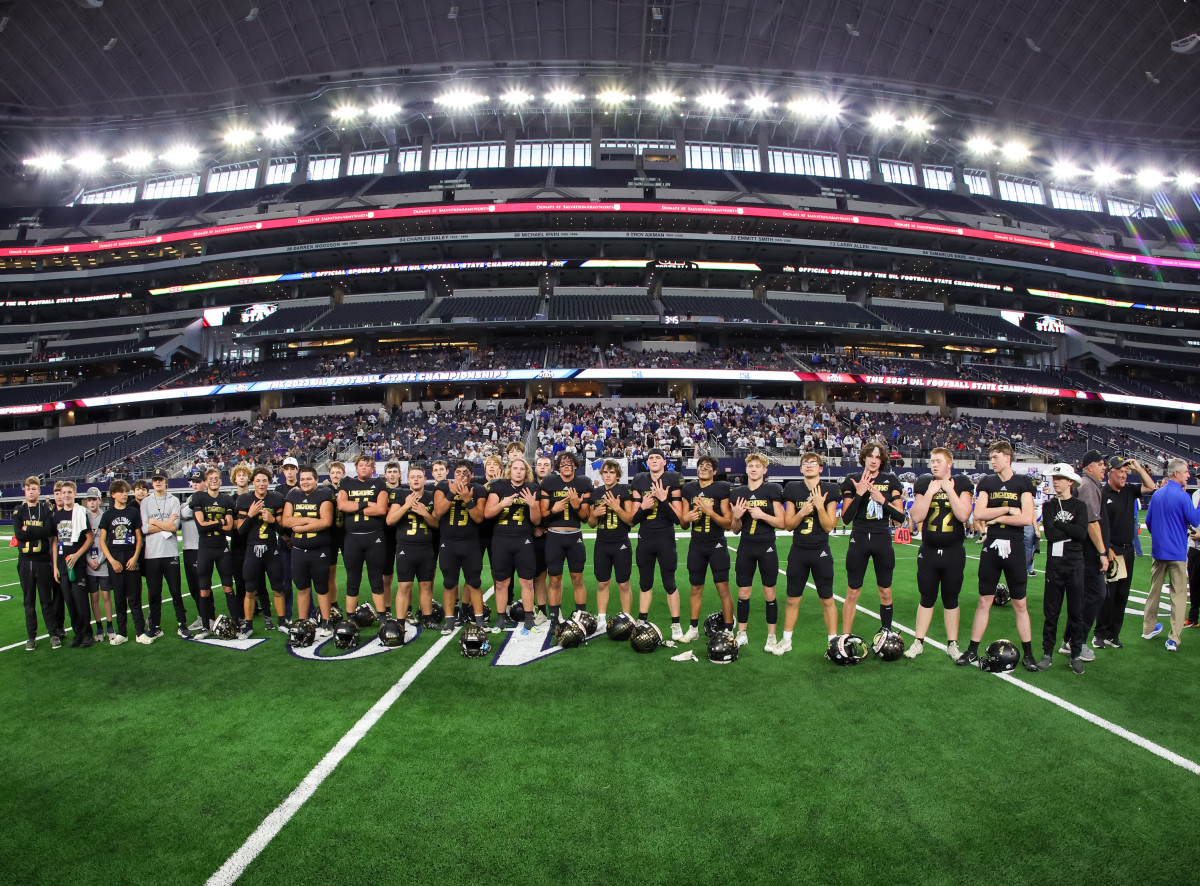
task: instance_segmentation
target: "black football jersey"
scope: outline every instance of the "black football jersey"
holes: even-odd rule
[[[503,508],[495,520],[494,536],[532,537],[534,525],[531,518],[528,504],[522,498],[516,497],[510,506]],[[504,479],[498,479],[489,486],[489,495],[495,495],[502,500],[518,492],[519,488],[513,485],[511,481]],[[536,496],[539,490],[536,483],[527,483],[523,486],[528,489]]]
[[[686,508],[690,510],[697,509],[697,501],[702,497],[712,501],[714,511],[720,512],[720,502],[729,500],[731,485],[724,481],[714,481],[703,487],[697,479],[683,484],[681,491],[681,496]],[[692,523],[690,528],[691,540],[715,540],[724,538],[725,530],[710,517],[702,512],[701,517]]]
[[[730,490],[729,497],[732,505],[744,498],[747,509],[757,506],[767,513],[773,513],[775,503],[783,503],[783,491],[779,484],[771,482],[763,482],[753,491],[747,484],[734,487]],[[742,517],[740,536],[744,541],[774,539],[776,529],[765,521],[756,518],[747,513]]]
[[[575,489],[584,504],[588,503],[593,486],[586,478],[577,476],[569,482],[564,481],[559,474],[553,473],[540,481],[539,501],[548,501],[551,507],[568,498],[570,489]],[[541,525],[548,529],[580,529],[582,525],[579,510],[572,507],[568,501],[561,512],[548,514],[543,520]]]
[[[606,541],[623,540],[628,538],[630,526],[620,519],[616,513],[608,510],[606,505],[605,510],[597,519],[597,542]],[[591,495],[591,501],[593,508],[601,504],[608,492],[612,493],[624,507],[632,500],[629,493],[629,487],[625,484],[618,483],[610,488],[600,486],[593,488]]]
[[[943,490],[939,490],[932,499],[928,513],[922,525],[922,541],[938,546],[945,547],[963,544],[965,539],[965,524],[954,516],[948,494]],[[973,492],[973,485],[967,476],[960,474],[953,477],[954,490],[956,495]],[[914,494],[920,496],[926,494],[934,479],[932,475],[926,473],[918,479],[914,487]]]
[[[269,491],[264,499],[263,510],[253,518],[248,517],[248,512],[257,497],[253,492],[240,496],[237,501],[237,519],[246,519],[250,527],[245,536],[247,545],[267,544],[272,545],[277,544],[277,523],[269,523],[262,519],[262,514],[271,513],[277,520],[282,514],[285,500],[284,495],[277,491]]]
[[[434,491],[441,494],[449,503],[449,508],[439,521],[440,538],[444,541],[478,541],[480,537],[480,524],[470,518],[469,512],[474,509],[478,502],[487,498],[487,488],[481,484],[473,482],[469,485],[471,502],[468,504],[450,490],[450,479],[438,483]]]
[[[362,510],[376,501],[380,492],[387,492],[385,481],[381,478],[373,478],[362,482],[355,477],[348,477],[343,479],[340,485],[340,493],[344,493],[351,502],[356,502],[361,509],[357,512],[345,514],[345,528],[348,534],[356,534],[382,532],[385,522],[384,516],[366,516]]]
[[[868,493],[860,504],[852,525],[852,532],[856,533],[889,531],[889,519],[880,504],[870,498]],[[876,476],[873,484],[883,495],[886,501],[894,507],[901,509],[903,494],[903,486],[893,473],[883,472]],[[856,496],[855,483],[861,479],[862,471],[849,475],[842,481],[841,490],[843,496]]]
[[[222,492],[213,497],[206,489],[192,494],[189,506],[193,512],[200,512],[205,520],[216,523],[218,525],[203,526],[197,525],[200,545],[209,548],[224,548],[229,541],[221,525],[227,515],[236,514],[236,502],[231,495]]]
[[[297,487],[290,490],[287,495],[285,501],[292,504],[292,516],[308,519],[319,519],[321,505],[325,502],[334,502],[334,492],[329,486],[319,486],[310,494],[306,494]],[[293,547],[303,550],[312,550],[330,547],[330,529],[313,532],[301,532],[293,531]],[[336,502],[333,506],[336,512]]]
[[[422,515],[410,508],[395,525],[397,545],[402,547],[409,545],[430,545],[433,540],[433,530]],[[389,504],[403,505],[412,492],[408,486],[401,486],[393,490],[389,489]],[[419,497],[419,501],[432,513],[433,505],[433,490],[426,486]]]
[[[822,548],[828,544],[829,535],[822,525],[815,510],[802,519],[798,527],[794,530],[792,543],[793,547]],[[784,488],[783,496],[786,503],[790,503],[798,510],[811,496],[812,492],[804,481],[790,481]],[[819,484],[826,497],[826,506],[839,502],[839,489],[834,483],[823,481]]]
[[[1027,475],[1014,474],[1006,481],[1002,481],[996,473],[985,475],[980,481],[976,490],[976,496],[982,493],[988,493],[987,507],[1020,507],[1022,495],[1026,493],[1033,497],[1036,490],[1032,481]],[[988,527],[987,532],[988,539],[1007,539],[1024,543],[1024,526],[1010,526],[997,524]]]
[[[656,502],[652,508],[642,514],[639,523],[639,536],[659,533],[664,534],[673,533],[677,522],[667,511],[671,503],[681,500],[682,479],[677,472],[665,471],[660,478],[668,493],[666,502]],[[649,472],[644,472],[633,477],[629,485],[630,495],[633,500],[640,503],[644,498],[651,495],[652,479]]]

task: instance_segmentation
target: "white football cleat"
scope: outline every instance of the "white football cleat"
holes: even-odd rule
[[[774,633],[768,635],[764,648],[765,651],[770,653],[774,651],[777,645],[777,639]]]
[[[683,635],[680,642],[687,643],[693,642],[698,638],[699,634],[698,628],[693,626],[688,629]]]
[[[904,657],[910,659],[914,659],[923,652],[923,641],[916,639],[904,653]]]
[[[748,637],[746,631],[738,631],[736,635],[736,641],[739,648],[748,644]]]
[[[785,639],[777,642],[774,647],[769,651],[778,656],[784,655],[792,650],[792,641],[789,639]]]

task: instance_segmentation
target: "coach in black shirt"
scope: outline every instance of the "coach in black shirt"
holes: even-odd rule
[[[1106,599],[1096,620],[1093,645],[1097,649],[1122,647],[1119,635],[1128,601],[1134,566],[1135,554],[1134,541],[1137,531],[1136,506],[1144,488],[1153,488],[1154,482],[1139,461],[1118,456],[1109,460],[1107,481],[1102,490],[1102,504],[1107,516],[1109,527],[1109,564]],[[1117,579],[1123,563],[1125,575]]]

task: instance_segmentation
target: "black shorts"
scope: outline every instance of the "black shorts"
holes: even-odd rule
[[[220,549],[201,545],[197,551],[197,570],[200,590],[212,590],[212,572],[215,565],[222,586],[233,588],[233,563],[231,551],[228,546]]]
[[[956,610],[964,578],[966,554],[962,544],[942,548],[927,542],[919,549],[917,560],[917,584],[922,607],[932,608],[938,599],[939,587],[944,609]]]
[[[467,587],[480,588],[482,581],[482,548],[477,542],[467,541],[449,540],[441,545],[438,557],[438,564],[443,576],[443,586],[447,590],[457,587],[459,583],[459,576],[461,572],[463,582]]]
[[[403,546],[398,546],[395,563],[395,575],[398,582],[411,582],[415,580],[420,583],[431,582],[435,576],[437,556],[432,544],[412,544]]]
[[[546,570],[550,576],[559,577],[563,574],[565,564],[567,570],[572,574],[583,573],[586,561],[586,547],[581,533],[560,533],[550,532],[546,534],[545,554]]]
[[[738,588],[751,587],[756,572],[760,574],[763,587],[775,587],[779,576],[779,559],[776,542],[773,540],[768,542],[741,543],[737,551],[735,570],[735,580]]]
[[[718,584],[728,582],[730,569],[730,558],[727,544],[723,538],[716,540],[709,538],[693,538],[689,544],[686,565],[690,584],[694,587],[699,587],[705,584],[707,572],[711,570],[714,582]]]
[[[96,576],[87,573],[86,580],[87,590],[89,594],[94,594],[100,592],[110,592],[112,587],[111,582],[111,576],[107,574]]]
[[[631,577],[633,562],[633,549],[631,539],[627,538],[610,541],[597,540],[593,552],[593,573],[597,581],[605,582],[611,580],[615,574],[616,581],[620,584],[628,583]]]
[[[1027,565],[1023,539],[1017,540],[1005,539],[1010,541],[1010,550],[1008,558],[1002,558],[993,546],[996,540],[988,538],[985,542],[981,552],[978,570],[979,596],[993,596],[998,582],[1003,577],[1012,599],[1017,600],[1026,598],[1027,574]]]
[[[346,571],[347,597],[358,597],[364,564],[367,572],[368,582],[372,595],[383,595],[384,545],[382,533],[376,532],[346,534],[343,552]]]
[[[547,572],[546,550],[547,544],[547,535],[534,535],[532,541],[535,569],[535,575],[539,576]]]
[[[810,576],[820,599],[832,599],[834,574],[833,560],[828,544],[821,548],[801,547],[793,545],[789,553],[787,564],[787,596],[791,598],[802,597]]]
[[[529,537],[493,535],[490,559],[493,580],[504,581],[512,578],[514,574],[520,579],[533,580],[537,574],[534,541]]]
[[[635,555],[635,559],[639,572],[640,590],[649,591],[653,589],[655,564],[659,567],[663,588],[669,593],[673,593],[676,589],[675,573],[678,565],[678,555],[673,531],[639,536]]]
[[[846,559],[847,583],[849,588],[862,589],[869,561],[873,564],[877,587],[891,587],[895,565],[895,555],[890,536],[888,532],[875,532],[861,535],[851,534]]]
[[[291,567],[293,584],[297,590],[314,589],[319,595],[327,592],[329,575],[332,565],[330,552],[327,548],[305,549],[294,547],[292,551]]]
[[[261,544],[252,544],[247,546],[242,566],[242,574],[244,579],[246,593],[255,594],[261,589],[265,589],[268,580],[273,591],[278,594],[283,593],[287,590],[282,559],[277,547],[273,545]]]
[[[331,543],[329,553],[330,569],[336,567],[339,557],[340,552],[344,550],[344,546],[346,534],[344,529],[340,530],[331,530]]]

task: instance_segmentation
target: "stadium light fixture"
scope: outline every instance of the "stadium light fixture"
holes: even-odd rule
[[[990,138],[981,135],[977,135],[969,138],[966,144],[968,152],[973,155],[981,157],[989,155],[996,150],[996,145]]]
[[[793,100],[787,104],[788,110],[800,116],[808,118],[833,118],[839,116],[842,109],[839,103],[833,100],[808,96]]]
[[[714,91],[699,94],[695,99],[696,103],[706,108],[714,111],[723,109],[732,101],[724,94]]]
[[[81,172],[85,173],[96,172],[103,168],[107,162],[104,156],[96,152],[90,151],[85,151],[71,158],[69,164]]]
[[[1010,140],[1001,146],[1000,150],[1002,155],[1006,160],[1014,162],[1025,159],[1030,156],[1030,149],[1023,143],[1016,140]]]
[[[233,146],[238,146],[246,144],[253,140],[255,133],[252,131],[241,127],[237,127],[226,132],[223,138],[226,143]]]
[[[168,164],[173,167],[188,167],[194,165],[200,156],[200,150],[194,146],[188,145],[176,145],[168,150],[162,155],[162,159]]]
[[[626,94],[618,89],[608,89],[597,94],[596,99],[603,103],[610,105],[618,105],[631,99],[633,97]]]
[[[265,126],[262,132],[264,138],[270,141],[277,142],[285,140],[294,133],[294,128],[289,124],[281,122],[274,122]]]
[[[933,129],[933,124],[927,119],[918,115],[914,115],[904,120],[902,124],[903,128],[909,133],[913,135],[923,135]]]
[[[533,100],[535,96],[527,91],[517,88],[506,91],[500,98],[505,105],[518,106],[523,105]]]
[[[333,109],[332,116],[337,120],[344,123],[352,122],[362,114],[362,109],[353,105],[342,105]]]
[[[442,105],[453,110],[459,110],[469,108],[486,100],[486,96],[467,90],[452,90],[435,99],[435,103]]]
[[[131,169],[144,169],[150,166],[154,159],[153,155],[150,151],[143,149],[134,149],[129,151],[123,156],[115,161]]]
[[[1059,160],[1054,163],[1050,169],[1050,174],[1053,180],[1065,182],[1079,177],[1083,175],[1084,171],[1075,164],[1067,160]]]
[[[1168,179],[1163,173],[1156,169],[1150,168],[1139,170],[1135,178],[1136,182],[1140,188],[1147,190],[1152,190],[1162,185]]]
[[[868,118],[868,122],[872,129],[878,132],[885,133],[893,130],[901,123],[895,115],[888,111],[877,111]]]
[[[680,97],[668,90],[659,90],[649,93],[646,97],[647,101],[656,106],[666,108],[670,107],[680,100]]]
[[[1185,170],[1177,173],[1175,177],[1175,182],[1176,186],[1182,189],[1193,189],[1200,185],[1200,175],[1190,170]]]
[[[757,94],[752,95],[745,99],[743,103],[747,109],[753,113],[763,113],[778,105],[766,95]]]
[[[63,167],[65,163],[64,159],[60,155],[52,154],[43,154],[24,160],[24,164],[28,165],[46,172],[51,172],[59,170]]]
[[[1113,184],[1120,180],[1122,176],[1120,172],[1111,166],[1102,165],[1094,168],[1091,172],[1091,176],[1095,184],[1102,187]]]
[[[550,104],[556,106],[564,106],[581,100],[584,96],[567,88],[555,88],[545,94],[544,98]]]
[[[402,106],[387,99],[380,99],[370,106],[368,113],[373,117],[377,119],[384,119],[394,116],[400,112]]]

